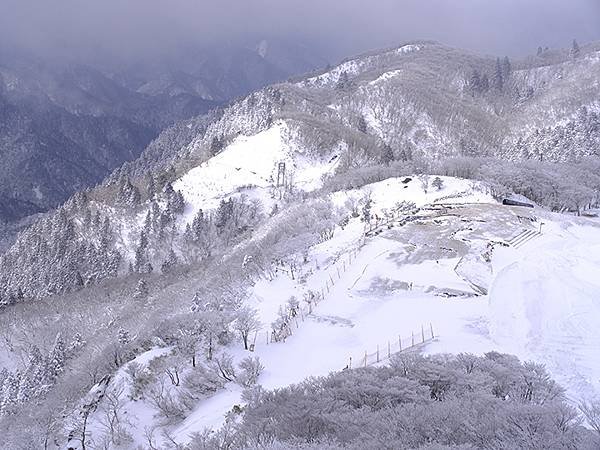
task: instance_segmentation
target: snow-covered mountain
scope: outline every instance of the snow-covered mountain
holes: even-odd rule
[[[426,353],[482,353],[495,350],[543,363],[575,400],[598,396],[598,362],[590,348],[598,337],[592,325],[598,317],[595,246],[600,245],[599,223],[592,213],[599,200],[597,91],[600,62],[597,46],[585,47],[577,57],[561,52],[518,62],[478,56],[424,40],[353,58],[320,73],[264,88],[209,114],[178,123],[155,139],[138,159],[113,172],[101,186],[77,193],[64,205],[26,229],[0,259],[0,297],[6,309],[0,316],[7,341],[0,360],[6,360],[4,426],[14,443],[45,416],[51,417],[53,432],[78,449],[81,441],[125,448],[201,441],[194,433],[235,421],[254,391],[241,391],[258,383],[267,388],[279,388],[311,376],[372,363],[419,344]],[[44,405],[67,404],[59,414],[31,410],[29,398],[44,399]],[[272,47],[263,41],[251,49],[258,58],[268,58]],[[510,196],[537,207],[502,206],[501,200]],[[17,332],[22,328],[40,330],[22,339]],[[115,429],[108,422],[116,414],[123,419]]]
[[[0,54],[0,151],[3,161],[0,173],[0,221],[13,222],[29,215],[54,208],[74,193],[97,184],[113,170],[127,161],[135,160],[149,143],[163,130],[182,120],[193,118],[229,101],[272,83],[322,67],[327,63],[308,48],[274,40],[263,43],[271,49],[263,57],[254,49],[238,44],[221,45],[203,49],[189,49],[171,57],[169,61],[155,61],[151,64],[135,64],[131,67],[118,65],[107,66],[69,62],[44,61],[36,57],[8,52]]]
[[[84,236],[89,236],[88,220],[83,220],[84,213],[109,218],[121,260],[117,273],[123,273],[133,261],[147,212],[152,210],[156,222],[166,206],[155,196],[156,185],[174,187],[184,193],[186,221],[182,222],[173,211],[162,223],[173,223],[181,234],[198,210],[214,209],[220,201],[238,192],[254,197],[257,189],[267,191],[276,184],[278,165],[284,162],[288,185],[300,193],[321,188],[323,176],[342,175],[350,171],[395,161],[425,164],[434,158],[454,156],[490,156],[514,159],[533,156],[535,160],[575,160],[598,152],[598,118],[594,83],[588,81],[598,75],[600,64],[597,50],[592,46],[576,59],[565,56],[548,65],[543,59],[514,63],[498,62],[498,78],[503,77],[502,86],[482,88],[473,84],[473,73],[482,74],[496,69],[496,60],[466,53],[431,42],[415,42],[395,49],[351,59],[323,73],[297,81],[275,85],[256,92],[224,109],[166,131],[133,163],[114,173],[103,186],[78,199],[85,211],[69,206],[63,209]],[[42,296],[57,275],[39,276],[41,268],[27,263],[17,276],[9,268],[2,274],[6,295],[12,295],[20,288],[26,296]],[[53,221],[48,219],[26,232],[4,259],[17,267],[30,260],[31,239],[45,235],[39,230]],[[84,269],[95,265],[87,258],[78,269],[54,265],[50,269],[62,279],[97,280],[99,275]],[[154,266],[160,266],[171,249],[163,248],[152,258]],[[179,258],[186,260],[179,241],[172,248]],[[25,275],[31,269],[31,281],[5,281],[29,279]],[[267,205],[271,204],[264,194],[258,196]],[[73,241],[73,246],[86,245],[84,237],[81,242]],[[86,255],[81,249],[70,249],[75,254]],[[543,106],[551,100],[552,108]]]
[[[420,179],[392,178],[354,190],[332,193],[331,202],[350,215],[353,203],[367,196],[371,199],[372,232],[358,216],[333,229],[332,238],[307,247],[295,262],[290,256],[272,273],[254,280],[249,286],[243,304],[256,310],[260,325],[249,336],[254,350],[250,353],[237,341],[225,349],[235,366],[247,356],[259,357],[264,369],[258,381],[264,389],[277,389],[351,366],[359,367],[388,361],[389,355],[418,344],[426,354],[505,352],[546,365],[551,375],[565,387],[573,403],[600,396],[600,362],[594,349],[599,335],[594,325],[600,316],[597,298],[600,287],[594,275],[600,268],[595,249],[600,243],[600,222],[523,208],[504,207],[495,202],[484,185],[453,178],[441,178],[441,186],[424,193]],[[238,407],[246,403],[240,383],[221,379],[209,394],[188,406],[184,400],[192,388],[190,382],[168,388],[181,409],[178,419],[161,429],[182,446],[194,442],[194,433],[224,425]],[[106,389],[120,397],[135,443],[144,441],[143,426],[160,424],[164,413],[150,398],[130,398],[131,382],[126,364]],[[151,371],[149,363],[172,349],[152,348],[129,364],[140,364],[140,371]],[[291,329],[278,342],[274,336],[283,313]],[[190,365],[181,368],[181,379],[195,372]],[[158,432],[153,435],[157,445],[166,445]],[[403,202],[411,202],[413,210],[397,208]],[[102,421],[100,412],[92,417],[96,427]],[[263,240],[261,236],[254,239],[258,247]],[[248,257],[244,270],[253,264]],[[291,318],[285,315],[296,308]]]

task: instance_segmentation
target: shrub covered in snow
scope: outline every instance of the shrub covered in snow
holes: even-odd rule
[[[491,352],[482,357],[464,354],[455,356],[445,355],[426,357],[416,354],[403,354],[394,358],[390,367],[370,368],[344,371],[320,378],[310,379],[300,384],[270,392],[255,389],[246,399],[248,403],[241,424],[231,422],[212,438],[219,439],[227,434],[230,448],[339,448],[362,449],[401,448],[524,449],[592,449],[600,443],[592,433],[581,426],[577,413],[565,400],[562,389],[548,375],[543,366],[533,363],[523,363],[513,356]]]

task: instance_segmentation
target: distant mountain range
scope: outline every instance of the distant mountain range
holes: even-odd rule
[[[3,163],[0,169],[0,221],[11,222],[56,206],[75,192],[98,183],[115,168],[138,157],[144,148],[165,128],[179,121],[203,114],[217,106],[269,84],[326,65],[325,61],[304,47],[275,41],[259,41],[251,46],[227,45],[201,50],[192,50],[186,55],[179,55],[171,61],[158,61],[152,65],[110,69],[65,62],[49,62],[22,55],[0,54],[0,153]]]

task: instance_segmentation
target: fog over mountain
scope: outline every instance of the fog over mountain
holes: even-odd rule
[[[600,39],[600,3],[595,0],[505,0],[492,2],[479,0],[379,0],[366,2],[359,0],[338,1],[328,0],[230,0],[218,1],[172,0],[108,0],[100,2],[65,0],[46,2],[31,0],[1,0],[3,13],[0,17],[0,45],[6,48],[33,51],[46,57],[79,58],[86,60],[128,63],[148,58],[155,60],[193,47],[263,36],[303,40],[332,59],[413,39],[435,39],[454,46],[495,54],[523,55],[540,46],[560,46],[574,38],[586,41]]]

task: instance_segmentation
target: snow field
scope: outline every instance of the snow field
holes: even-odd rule
[[[356,368],[365,352],[372,353],[379,347],[382,354],[401,337],[405,348],[410,342],[411,332],[419,342],[422,325],[427,333],[431,323],[437,339],[424,347],[424,353],[484,353],[495,349],[546,364],[551,374],[567,388],[569,396],[574,400],[596,396],[600,391],[600,334],[597,330],[600,317],[600,225],[592,220],[575,221],[558,215],[496,205],[483,187],[464,180],[442,177],[444,187],[439,191],[430,186],[426,194],[417,176],[409,182],[403,184],[404,178],[386,180],[360,189],[332,194],[332,202],[340,209],[368,194],[373,202],[371,213],[382,216],[402,201],[414,202],[421,210],[422,218],[403,227],[383,228],[381,234],[364,240],[364,223],[355,217],[343,228],[337,227],[332,239],[312,247],[294,280],[281,270],[273,280],[260,279],[253,287],[247,304],[257,310],[264,329],[257,333],[254,353],[245,352],[237,341],[226,350],[238,361],[249,355],[258,356],[265,368],[258,382],[266,389],[277,388],[345,368],[351,356]],[[180,423],[169,427],[168,432],[179,443],[188,442],[192,433],[220,426],[233,406],[241,403],[242,389],[233,382],[211,397],[204,400]],[[309,315],[301,314],[293,322],[293,335],[278,343],[267,343],[270,325],[277,317],[279,309],[294,295],[304,308],[303,298],[310,291],[324,293],[324,298]],[[156,423],[155,412],[147,403],[137,401],[128,406],[130,417],[139,417],[138,423]],[[539,224],[529,220],[532,214],[541,215],[543,234],[518,246],[502,246],[525,230],[538,230]],[[192,178],[185,178],[185,198],[200,204],[210,198],[195,194]],[[265,178],[272,168],[265,166],[252,175]],[[481,296],[476,286],[484,287],[490,294]],[[143,442],[143,431],[135,442]]]
[[[272,127],[253,136],[239,136],[220,153],[190,171],[174,183],[174,189],[181,191],[187,204],[184,221],[189,224],[199,209],[207,210],[216,208],[221,200],[237,193],[243,192],[262,201],[266,205],[272,203],[269,189],[277,183],[278,165],[282,161],[286,166],[286,176],[293,179],[294,185],[300,190],[311,191],[321,186],[321,179],[324,174],[332,173],[338,162],[333,156],[319,160],[312,158],[296,145],[290,135],[289,126],[283,121],[278,121]]]

